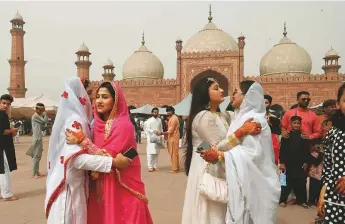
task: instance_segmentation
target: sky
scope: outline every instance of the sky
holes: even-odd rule
[[[11,48],[10,21],[18,10],[26,23],[23,28],[26,32],[24,39],[25,59],[29,62],[25,65],[27,96],[46,94],[57,100],[60,95],[66,79],[77,76],[77,69],[74,63],[78,57],[74,54],[83,42],[90,48],[92,65],[90,69],[90,80],[102,80],[103,66],[109,57],[113,61],[117,80],[122,78],[122,67],[127,58],[133,54],[136,49],[140,47],[142,31],[145,32],[146,47],[155,54],[164,64],[164,78],[176,78],[176,59],[175,40],[179,37],[186,43],[189,39],[206,25],[208,21],[209,4],[212,3],[212,11],[213,21],[218,27],[236,39],[242,32],[246,38],[246,43],[244,52],[245,68],[245,76],[254,76],[259,75],[259,67],[261,58],[283,37],[283,24],[287,23],[288,36],[291,40],[304,48],[310,54],[313,64],[311,73],[324,73],[321,68],[324,63],[323,58],[328,50],[333,47],[341,56],[345,57],[345,49],[344,38],[345,34],[344,23],[345,2],[195,2],[4,2],[0,1],[0,94],[6,93],[9,85],[10,67],[7,61],[10,57]],[[339,62],[344,65],[339,71],[345,74],[345,60],[341,57]]]

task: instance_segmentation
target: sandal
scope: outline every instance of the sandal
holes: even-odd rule
[[[281,207],[287,207],[287,203],[286,202],[282,202],[278,205]]]
[[[18,198],[14,196],[7,198],[3,198],[3,201],[13,201],[18,200]]]
[[[298,206],[300,206],[306,209],[310,208],[309,207],[306,203],[301,203],[303,204],[298,204]]]

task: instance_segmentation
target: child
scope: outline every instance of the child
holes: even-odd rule
[[[308,205],[311,206],[316,206],[319,199],[319,195],[321,190],[321,177],[323,166],[323,161],[324,151],[322,141],[323,140],[319,138],[319,139],[312,140],[312,146],[311,151],[309,155],[309,163],[310,167],[309,174],[310,179],[309,190],[309,196]]]
[[[288,138],[282,138],[281,142],[280,157],[280,169],[286,172],[286,178],[287,186],[282,188],[280,200],[280,204],[283,208],[287,206],[287,201],[288,197],[292,190],[295,192],[297,204],[305,208],[308,208],[307,202],[306,177],[307,179],[306,173],[309,155],[309,151],[308,144],[307,140],[302,138],[301,127],[302,118],[298,116],[293,116],[290,120],[292,128]]]

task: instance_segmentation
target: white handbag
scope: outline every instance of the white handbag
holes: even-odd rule
[[[206,198],[213,201],[226,204],[228,200],[228,191],[227,184],[226,180],[221,178],[215,177],[208,173],[208,171],[210,164],[208,163],[202,176],[201,182],[198,187],[199,193]]]

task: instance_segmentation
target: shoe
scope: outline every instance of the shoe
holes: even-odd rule
[[[149,172],[153,172],[155,170],[153,169],[148,169]]]
[[[159,171],[159,169],[155,168],[153,168],[153,171]]]
[[[7,198],[3,198],[4,201],[13,201],[18,200],[18,198],[14,196]]]

